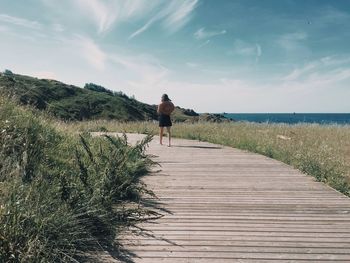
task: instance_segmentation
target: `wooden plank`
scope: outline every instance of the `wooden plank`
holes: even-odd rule
[[[268,263],[272,262],[287,263],[307,263],[314,262],[311,260],[303,260],[297,259],[299,260],[283,259],[255,259],[235,258],[234,261],[230,258],[223,259],[223,258],[218,259],[218,258],[213,259],[211,258],[168,258],[164,257],[160,258],[149,257],[147,258],[134,258],[132,262],[139,263],[153,263],[157,262],[168,263],[214,263],[212,262],[219,263],[231,263],[235,262],[244,263]],[[323,260],[323,259],[316,262],[329,263],[335,263],[333,262],[342,263],[349,263],[349,260]]]
[[[287,252],[282,253],[276,252],[277,253],[265,252],[267,253],[251,251],[243,252],[234,252],[200,251],[159,251],[133,251],[136,257],[145,258],[151,257],[152,258],[172,258],[175,260],[173,262],[180,258],[188,258],[212,259],[215,263],[215,260],[220,258],[236,260],[234,259],[266,259],[264,260],[272,259],[276,260],[278,259],[301,260],[314,260],[317,262],[320,260],[337,260],[350,261],[350,257],[349,253],[333,253],[305,253],[299,252],[285,253]]]
[[[163,262],[189,263],[230,262],[350,262],[350,199],[321,183],[280,162],[260,155],[208,143],[178,139],[173,140],[174,147],[159,146],[156,139],[150,144],[149,153],[156,156],[154,160],[160,163],[161,167],[153,168],[154,173],[142,179],[159,198],[144,197],[142,203],[163,215],[161,218],[138,224],[137,228],[131,228],[120,236],[118,242],[124,245],[125,254],[130,262],[154,263]],[[132,141],[140,140],[142,135],[128,135]]]

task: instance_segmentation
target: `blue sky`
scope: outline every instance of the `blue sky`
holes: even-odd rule
[[[16,73],[55,79],[82,87],[86,82],[92,82],[113,90],[122,91],[129,95],[134,95],[138,100],[153,104],[158,103],[161,95],[166,92],[176,105],[202,112],[350,112],[350,1],[344,0],[161,0],[0,0],[0,70],[9,69]]]

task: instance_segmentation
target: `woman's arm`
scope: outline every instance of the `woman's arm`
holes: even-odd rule
[[[170,109],[170,115],[175,109],[175,107],[173,103],[171,101],[170,104],[171,105],[169,111]]]

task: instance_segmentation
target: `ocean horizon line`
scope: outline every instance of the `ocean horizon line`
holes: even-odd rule
[[[296,113],[291,113],[220,113],[225,117],[237,121],[244,121],[260,123],[285,123],[289,124],[306,123],[331,124],[350,124],[350,113]]]
[[[213,113],[209,113],[212,114],[350,114],[350,112],[215,112]],[[203,114],[204,112],[203,113],[199,113],[199,114]]]

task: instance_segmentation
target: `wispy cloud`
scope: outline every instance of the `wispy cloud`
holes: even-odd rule
[[[293,70],[284,77],[283,76],[279,84],[279,89],[284,90],[285,97],[290,95],[299,97],[298,105],[303,101],[306,106],[308,106],[307,102],[312,105],[312,101],[316,101],[321,105],[333,105],[328,111],[334,111],[334,108],[338,107],[338,111],[347,111],[348,109],[347,102],[345,102],[344,97],[348,97],[349,92],[347,88],[350,80],[350,56],[345,54],[342,57],[338,56],[326,57],[311,61]],[[318,109],[318,111],[327,111],[324,107]],[[337,102],[332,101],[332,97],[337,99]]]
[[[228,32],[225,30],[207,30],[203,27],[202,27],[194,33],[194,37],[199,40],[204,39],[210,38],[215,36],[222,35],[226,34]]]
[[[79,7],[79,8],[88,13],[95,22],[97,26],[99,34],[100,33],[101,33],[108,30],[110,27],[115,21],[117,17],[117,13],[118,11],[116,7],[112,5],[112,1],[105,1],[105,2],[97,0],[91,0],[87,1],[81,0],[74,0]]]
[[[259,57],[262,55],[262,49],[260,45],[258,44],[256,44],[256,56]]]
[[[196,68],[198,68],[199,65],[196,63],[190,62],[186,62],[186,66],[193,69]]]
[[[233,48],[230,52],[229,50],[229,54],[234,55],[238,55],[250,57],[255,57],[257,62],[262,55],[262,49],[259,43],[251,43],[238,39],[234,41]]]
[[[152,18],[140,28],[131,34],[128,38],[130,40],[147,30],[150,26],[158,20],[161,19],[161,14],[157,14],[159,15],[155,16]]]
[[[198,2],[198,0],[173,0],[170,5],[169,8],[170,11],[164,22],[166,28],[171,31],[173,32],[178,30],[186,24],[191,18],[192,13],[197,6]]]
[[[78,35],[76,37],[71,40],[64,40],[65,42],[69,44],[76,49],[80,54],[90,65],[99,70],[104,70],[108,57],[106,53],[91,39],[87,37]]]
[[[6,26],[0,25],[0,32],[5,32],[9,31],[9,28]]]
[[[154,0],[150,1],[140,0],[80,0],[62,0],[59,8],[55,0],[41,0],[48,8],[56,10],[60,8],[59,15],[72,19],[71,15],[73,11],[76,17],[80,16],[83,21],[91,21],[96,27],[98,33],[103,34],[124,23],[132,21],[133,24],[140,25],[138,29],[133,32],[129,35],[129,39],[136,37],[147,30],[157,22],[162,27],[169,33],[173,33],[185,26],[190,20],[196,7],[198,6],[199,0]],[[71,10],[72,12],[68,13],[62,11]]]
[[[296,68],[289,73],[281,79],[284,81],[300,81],[314,78],[314,76],[326,76],[327,79],[341,80],[341,76],[344,76],[344,72],[349,68],[350,64],[350,57],[348,56],[343,57],[335,56],[327,56],[329,57],[324,57],[317,60],[311,61],[300,67]]]
[[[133,76],[133,80],[130,80],[128,83],[134,86],[147,86],[148,88],[158,83],[167,76],[170,72],[170,70],[160,63],[159,60],[150,55],[128,56],[123,56],[118,54],[113,54],[109,56],[110,61],[122,66],[130,72]]]
[[[286,81],[291,81],[295,80],[299,78],[305,74],[309,72],[317,66],[317,64],[315,63],[310,63],[304,66],[305,67],[297,68],[295,69],[282,79]]]
[[[284,82],[280,83],[280,88],[285,91],[289,94],[299,94],[300,97],[307,96],[310,94],[315,94],[311,98],[317,98],[318,94],[325,91],[328,92],[332,92],[328,94],[330,96],[334,93],[339,93],[342,88],[345,92],[344,86],[346,82],[350,81],[350,68],[339,68],[325,72],[321,71],[310,71],[302,77],[297,78],[292,80],[287,80]]]
[[[129,36],[129,40],[139,35],[149,29],[155,22],[160,22],[166,31],[170,33],[173,33],[177,31],[187,24],[190,20],[192,16],[194,10],[198,4],[198,0],[173,0],[165,2],[158,2],[159,4],[153,6],[153,10],[147,15],[151,15],[151,18],[146,19],[146,23],[138,29]]]
[[[86,38],[82,38],[82,44],[83,50],[82,50],[84,54],[86,59],[94,66],[98,69],[101,70],[103,70],[105,68],[105,64],[107,57],[105,53],[92,41],[91,40]]]
[[[53,0],[41,0],[45,6],[49,8],[53,11],[59,13],[61,17],[69,17],[73,13],[75,17],[79,16],[86,21],[91,21],[96,27],[96,29],[99,34],[103,34],[122,22],[133,20],[141,19],[145,16],[149,15],[149,13],[161,3],[161,0],[144,1],[144,0],[102,0],[60,0],[60,6],[57,5],[57,1]],[[72,12],[67,12],[68,9]]]
[[[210,43],[210,39],[207,40],[198,46],[198,48],[201,48],[209,44]]]
[[[277,40],[278,45],[285,49],[285,50],[289,51],[293,50],[298,49],[301,47],[302,47],[303,43],[308,37],[307,33],[303,32],[292,32],[294,33],[289,33],[281,35]]]
[[[39,28],[40,30],[42,26],[39,22],[30,20],[24,18],[13,16],[11,16],[7,14],[0,14],[0,21],[10,24],[14,25],[28,28],[38,30]]]
[[[319,9],[318,12],[318,16],[316,22],[315,20],[316,25],[323,26],[331,24],[345,24],[349,22],[350,20],[350,16],[349,12],[337,9],[331,6],[327,6],[327,7]]]
[[[65,31],[65,29],[62,25],[58,23],[55,23],[52,25],[52,29],[56,32],[61,32]]]

